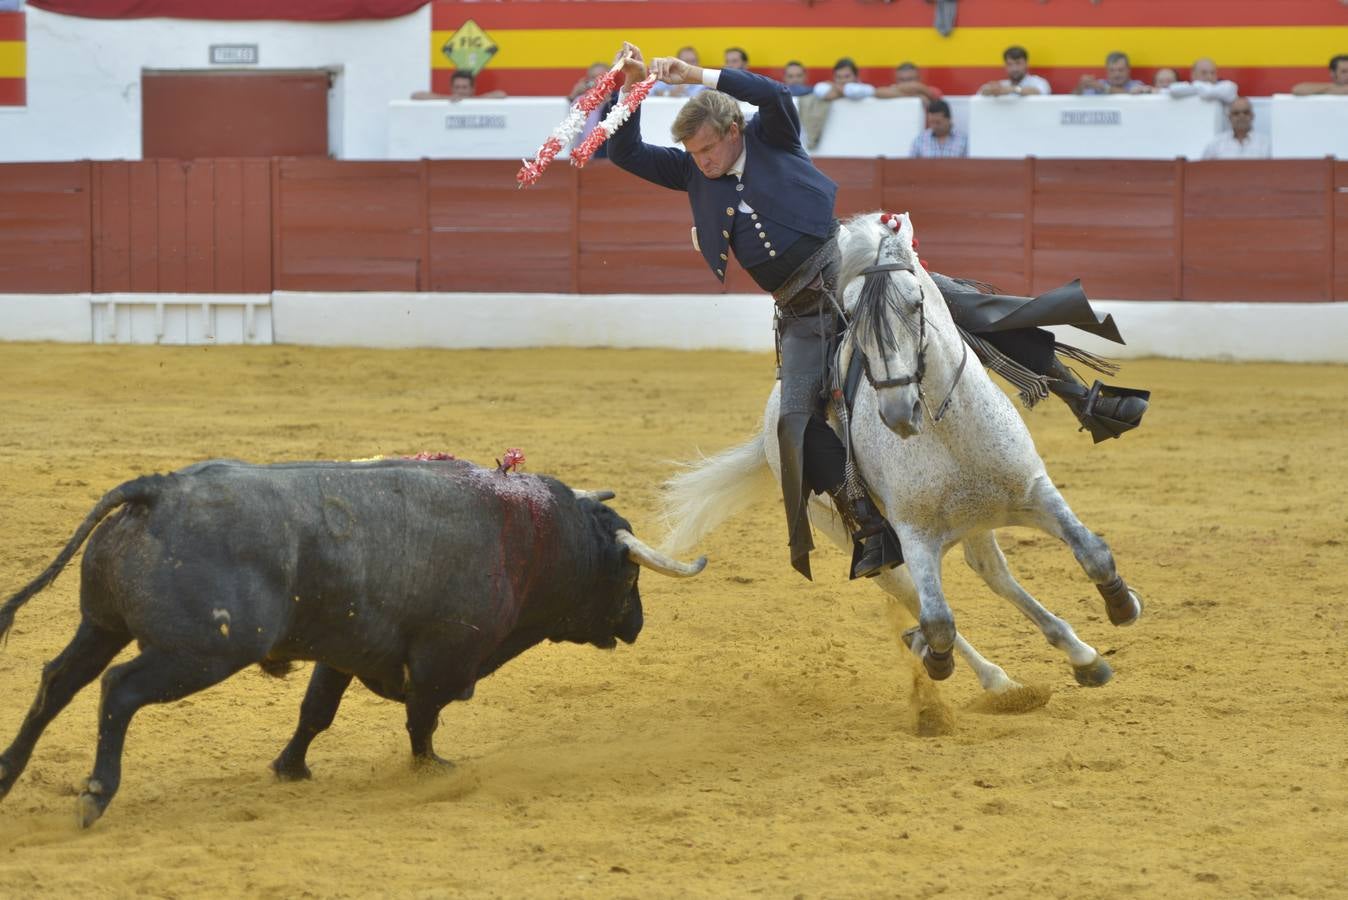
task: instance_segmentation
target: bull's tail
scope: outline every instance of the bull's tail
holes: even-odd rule
[[[663,485],[662,513],[669,530],[663,546],[670,555],[683,555],[694,549],[702,538],[727,519],[743,510],[774,485],[765,452],[765,432],[761,430],[745,444],[686,465],[684,470],[667,480]]]
[[[30,599],[50,584],[63,570],[98,524],[115,509],[127,503],[149,501],[155,496],[164,476],[142,477],[122,484],[112,489],[99,500],[52,563],[38,577],[7,600],[0,608],[0,639],[4,639],[12,625],[16,612]]]

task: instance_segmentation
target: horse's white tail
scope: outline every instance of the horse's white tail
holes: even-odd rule
[[[662,515],[669,530],[663,545],[665,553],[683,554],[697,546],[701,539],[728,518],[742,511],[774,484],[765,453],[765,433],[761,430],[746,443],[693,463],[686,464],[686,469],[665,481],[662,493]]]

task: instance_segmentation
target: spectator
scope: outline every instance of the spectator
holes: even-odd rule
[[[704,85],[696,84],[691,85],[687,84],[673,85],[658,80],[653,87],[651,93],[656,96],[680,97],[689,98],[706,89]],[[700,58],[695,48],[688,45],[678,50],[677,57],[684,62],[694,66],[700,66]]]
[[[894,85],[876,87],[874,97],[885,99],[914,96],[922,98],[925,107],[928,101],[941,98],[941,91],[922,82],[919,69],[913,62],[904,61],[896,67]]]
[[[807,72],[803,64],[794,60],[787,63],[783,72],[783,81],[793,96],[801,96],[811,93],[811,89],[807,82]]]
[[[1052,93],[1051,88],[1046,79],[1028,72],[1028,53],[1023,47],[1013,45],[1004,51],[1003,58],[1007,78],[989,82],[980,88],[979,93],[988,96],[1019,95],[1048,95]]]
[[[594,87],[597,80],[605,74],[610,68],[608,64],[601,62],[594,62],[588,68],[585,74],[573,87],[568,97],[568,101],[573,103],[584,93]]]
[[[953,130],[949,104],[945,100],[935,99],[928,102],[926,115],[927,127],[913,142],[910,155],[916,158],[954,158],[967,156],[967,138]]]
[[[1328,94],[1333,95],[1339,95],[1348,94],[1348,54],[1335,55],[1329,62],[1330,82],[1305,82],[1295,85],[1292,89],[1293,94],[1302,96]]]
[[[456,102],[466,99],[478,98],[485,99],[501,99],[507,96],[503,90],[494,90],[479,95],[475,93],[476,89],[476,81],[474,73],[466,70],[456,70],[451,77],[451,93],[443,94],[432,91],[419,91],[412,94],[410,99],[417,100],[438,100],[445,99]]]
[[[747,52],[743,49],[739,47],[731,47],[724,50],[724,60],[723,67],[731,69],[747,70],[749,59]]]
[[[1256,159],[1269,158],[1271,154],[1270,142],[1265,136],[1254,132],[1252,128],[1254,115],[1250,99],[1238,97],[1231,102],[1227,113],[1232,129],[1231,134],[1223,134],[1211,142],[1204,151],[1203,159]]]
[[[1225,104],[1233,103],[1238,94],[1237,84],[1229,80],[1219,80],[1217,67],[1214,61],[1209,58],[1201,58],[1193,64],[1190,82],[1175,82],[1168,91],[1172,97],[1198,96],[1206,100],[1215,100]]]
[[[1080,95],[1151,93],[1152,88],[1139,80],[1132,78],[1129,58],[1125,53],[1118,51],[1109,53],[1106,59],[1106,77],[1103,81],[1088,74],[1083,74],[1073,93]]]
[[[838,59],[833,68],[833,81],[819,83],[814,86],[813,91],[814,96],[822,100],[835,100],[840,98],[855,99],[862,99],[876,95],[876,88],[859,80],[859,71],[855,61],[848,57]]]
[[[1172,85],[1176,84],[1177,78],[1177,74],[1175,70],[1171,68],[1165,67],[1157,70],[1154,78],[1153,87],[1153,92],[1163,93],[1168,92]]]

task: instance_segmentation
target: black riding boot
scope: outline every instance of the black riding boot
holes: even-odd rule
[[[1118,438],[1122,433],[1137,427],[1148,406],[1150,391],[1108,386],[1097,380],[1089,388],[1055,357],[1048,368],[1049,390],[1064,400],[1082,425],[1083,430],[1089,430],[1096,444],[1108,438]]]
[[[875,508],[869,498],[865,497],[851,501],[840,490],[829,494],[839,508],[847,511],[845,519],[849,519],[857,525],[853,534],[854,548],[850,579],[875,577],[884,569],[894,567],[902,563],[903,559],[899,541],[888,522]]]

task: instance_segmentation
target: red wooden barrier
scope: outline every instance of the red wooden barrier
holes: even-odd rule
[[[1177,165],[1168,161],[1034,160],[1032,292],[1038,293],[1080,276],[1088,296],[1145,300],[1174,298],[1177,226],[1174,199],[1177,181]]]
[[[1186,166],[1184,189],[1184,268],[1183,295],[1186,299],[1216,301],[1272,300],[1301,301],[1331,300],[1334,263],[1333,214],[1328,190],[1333,178],[1332,160],[1207,161]]]
[[[1333,190],[1329,201],[1332,215],[1331,224],[1333,231],[1332,281],[1333,285],[1333,299],[1337,301],[1348,301],[1348,162],[1334,162],[1333,167],[1332,186]]]
[[[575,238],[575,220],[578,210],[579,171],[559,164],[531,190],[520,191],[514,178],[519,164],[505,161],[480,161],[466,167],[453,161],[427,161],[430,275],[430,291],[480,291],[577,292],[577,242]]]
[[[99,292],[128,292],[257,293],[271,290],[270,234],[271,230],[269,161],[265,160],[219,159],[191,161],[159,160],[92,163],[93,290]]]
[[[1026,244],[1028,163],[1023,160],[996,161],[902,159],[883,161],[883,206],[884,210],[910,213],[919,243],[919,254],[935,271],[983,280],[1006,292],[1019,293],[1028,289],[1029,274]]]
[[[308,291],[427,290],[430,286],[426,241],[427,214],[422,162],[358,162],[291,158],[273,160],[273,219],[274,289]]]
[[[581,171],[578,220],[579,288],[582,293],[719,293],[721,283],[711,274],[691,243],[691,220],[686,193],[659,187],[637,178],[606,161],[594,161]]]
[[[90,229],[90,176],[87,162],[0,165],[0,291],[46,293],[85,292],[91,290]]]
[[[560,163],[534,189],[516,191],[513,163],[497,161],[346,162],[296,159],[0,164],[0,292],[267,292],[274,289],[701,293],[756,291],[753,281],[730,259],[724,288],[692,248],[687,195],[650,185],[599,159],[580,172]],[[1348,300],[1348,162],[1313,160],[1222,162],[1071,160],[830,160],[819,164],[839,184],[838,215],[872,209],[909,211],[932,269],[982,279],[1011,292],[1039,292],[1078,276],[1095,298],[1226,300]]]

